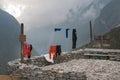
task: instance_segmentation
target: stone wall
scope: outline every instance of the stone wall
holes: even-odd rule
[[[54,64],[50,63],[45,60],[45,57],[41,56],[43,57],[33,58],[32,60],[32,64],[35,65],[39,66],[40,67],[51,65],[57,64],[70,61],[71,60],[75,59],[79,59],[84,58],[83,53],[79,52],[68,52],[70,53],[66,53],[56,57],[55,59],[54,57]],[[27,61],[24,63],[29,64]],[[30,62],[30,64],[31,64],[31,63]]]
[[[8,63],[9,67],[8,68],[8,74],[9,74],[25,78],[28,80],[87,80],[86,77],[86,76],[85,72],[78,72],[70,71],[66,72],[59,68],[57,69],[48,69],[46,70],[42,69],[46,66],[48,66],[52,65],[66,62],[70,61],[74,59],[78,59],[83,58],[82,53],[78,52],[76,52],[72,51],[74,52],[65,53],[60,56],[58,56],[55,58],[54,59],[54,64],[52,63],[47,62],[43,56],[34,58],[31,59],[31,61],[27,60],[26,59],[24,65],[22,62],[22,65],[19,61],[21,60],[15,60]]]
[[[33,68],[35,69],[28,67],[30,68],[27,67],[23,69],[21,69],[13,70],[15,71],[11,74],[14,75],[21,77],[24,77],[24,79],[29,80],[87,80],[86,77],[85,73],[83,72],[65,72],[62,70],[57,69],[59,70],[43,70],[40,68]]]
[[[118,61],[101,60],[95,59],[81,59],[84,58],[83,53],[84,52],[85,54],[87,50],[85,49],[83,50],[79,50],[65,53],[60,56],[59,56],[53,60],[55,60],[55,62],[54,64],[50,63],[47,62],[43,56],[39,57],[33,57],[31,61],[27,60],[25,60],[25,63],[20,63],[20,61],[19,59],[12,61],[11,60],[8,64],[9,66],[8,71],[10,75],[26,78],[24,79],[29,80],[119,80],[120,78],[120,62]]]

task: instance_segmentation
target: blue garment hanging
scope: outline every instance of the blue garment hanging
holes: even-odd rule
[[[67,28],[66,31],[66,38],[68,38],[68,31],[71,29]]]
[[[56,32],[57,31],[61,31],[61,28],[55,28],[54,31]]]
[[[61,28],[54,28],[54,30],[55,32],[60,31],[63,29]],[[66,38],[68,38],[68,31],[71,29],[67,28],[65,29],[66,31]]]

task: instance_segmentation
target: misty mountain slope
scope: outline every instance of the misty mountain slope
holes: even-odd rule
[[[5,63],[6,65],[8,61],[11,60],[18,58],[20,48],[19,37],[20,30],[19,26],[20,28],[19,24],[15,18],[6,12],[0,9],[0,75],[2,71],[3,73],[3,68],[5,68]]]
[[[106,36],[110,36],[110,47],[108,48],[113,49],[120,49],[120,26],[116,26],[118,27],[115,27],[106,33],[102,35]],[[92,47],[88,44],[85,45],[81,47]],[[93,41],[93,45],[95,43],[94,39]],[[79,49],[79,48],[78,47],[78,49]]]
[[[93,0],[93,2],[92,2],[86,6],[80,7],[75,8],[77,9],[70,9],[68,15],[67,14],[67,19],[62,23],[58,24],[57,26],[67,27],[72,29],[73,28],[75,27],[77,29],[78,35],[77,33],[78,37],[78,46],[80,46],[84,44],[89,41],[89,22],[91,19],[93,24],[94,22],[94,20],[99,16],[100,12],[106,5],[107,4],[112,0]]]
[[[111,37],[110,43],[111,47],[111,48],[116,49],[120,49],[120,26],[117,27],[111,30],[107,33],[104,35],[110,35]]]
[[[118,25],[120,24],[120,0],[112,0],[111,2],[102,9],[99,17],[95,20],[94,25],[94,30],[95,34],[101,34],[106,32]]]
[[[82,45],[87,43],[89,40],[89,22],[90,20],[94,21],[99,14],[102,8],[112,0],[93,0],[93,2],[80,7],[79,5],[76,5],[76,8],[75,8],[68,10],[68,15],[67,13],[66,18],[63,22],[53,25],[47,26],[43,28],[40,27],[36,28],[32,29],[34,30],[30,30],[26,33],[27,37],[27,42],[33,44],[33,46],[35,50],[38,55],[45,54],[47,53],[50,45],[53,44],[58,44],[62,46],[62,51],[67,51],[72,49],[72,29],[75,28],[76,28],[77,32],[78,39],[77,40],[77,47],[82,46]],[[68,32],[69,36],[68,38],[65,37],[66,33],[65,35],[65,30],[66,28],[70,28],[69,33]],[[57,28],[55,27],[61,28],[63,29],[59,32],[54,32],[54,28]]]

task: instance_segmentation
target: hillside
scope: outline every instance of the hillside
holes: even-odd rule
[[[120,49],[120,26],[117,27],[115,27],[107,32],[108,33],[103,34],[103,36],[110,36],[110,47],[107,48],[114,49]],[[81,47],[80,47],[76,49],[87,47],[85,48],[91,47],[89,43],[87,44],[86,44]],[[92,44],[96,45],[96,41],[94,39],[92,43]],[[98,36],[100,35],[95,35]]]
[[[120,7],[119,3],[120,5],[120,0],[113,0],[109,3],[102,9],[100,14],[99,17],[97,17],[94,23],[94,30],[95,34],[104,34],[105,33],[119,24],[120,24],[120,9],[119,11]]]
[[[111,37],[110,43],[111,47],[110,48],[116,49],[120,49],[120,26],[118,27],[117,27],[111,30],[107,33],[104,35],[110,35]]]
[[[20,48],[19,39],[20,28],[19,28],[20,26],[18,22],[13,16],[6,12],[0,9],[0,74],[4,73],[5,67],[6,69],[6,64],[7,62],[16,58],[18,58],[19,54],[19,52],[18,54]]]

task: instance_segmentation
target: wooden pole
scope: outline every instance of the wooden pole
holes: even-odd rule
[[[91,43],[92,44],[93,35],[92,28],[92,23],[90,19],[90,44],[92,47]]]
[[[23,63],[24,62],[23,53],[24,41],[21,41],[21,62]],[[21,35],[24,35],[24,25],[25,24],[21,23]]]
[[[103,48],[103,35],[101,35],[101,48]]]

